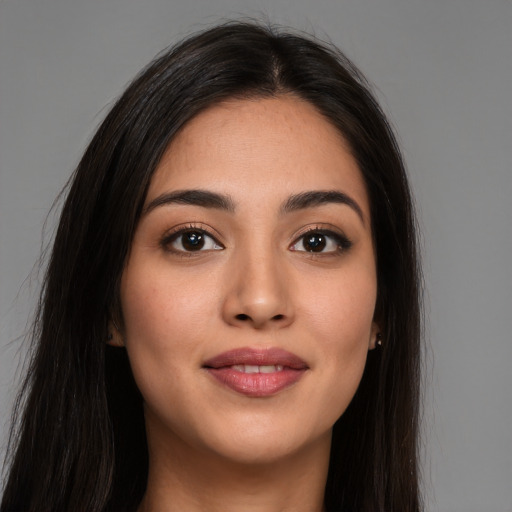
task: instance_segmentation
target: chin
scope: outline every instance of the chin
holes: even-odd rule
[[[237,464],[259,466],[257,465],[275,464],[281,461],[288,460],[323,443],[329,448],[332,428],[328,426],[317,432],[307,428],[300,429],[297,422],[284,425],[278,422],[269,420],[256,421],[252,417],[249,422],[241,422],[227,431],[226,427],[215,436],[203,440],[204,445],[208,451]]]

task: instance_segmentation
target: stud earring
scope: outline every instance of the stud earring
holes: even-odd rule
[[[381,333],[377,333],[376,338],[376,346],[381,347],[382,347],[383,344],[382,337]]]
[[[113,334],[111,333],[109,333],[107,337],[107,341],[111,341],[113,338]]]

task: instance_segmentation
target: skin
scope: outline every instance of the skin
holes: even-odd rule
[[[110,343],[126,346],[137,384],[144,398],[150,462],[148,486],[140,511],[322,511],[332,426],[349,404],[360,381],[369,349],[374,347],[378,326],[373,320],[377,287],[368,197],[360,171],[340,133],[309,104],[289,94],[271,99],[233,100],[211,107],[189,122],[169,146],[154,175],[147,195],[146,209],[137,228],[120,287],[124,323]],[[301,358],[308,367],[299,381],[269,397],[252,397],[236,392],[213,378],[204,367],[204,362],[220,353],[240,347],[285,349]],[[153,203],[164,194],[196,188],[229,196],[235,211],[182,203]],[[282,206],[291,195],[312,191],[339,191],[354,200],[354,205],[329,202],[283,213]],[[328,244],[317,253],[303,243],[305,231],[328,229],[351,241],[342,248],[333,235],[323,239]],[[182,237],[171,232],[192,226],[209,234],[201,251],[185,251]]]

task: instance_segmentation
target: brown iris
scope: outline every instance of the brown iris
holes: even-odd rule
[[[184,233],[181,235],[182,239],[182,244],[185,249],[189,251],[196,251],[202,249],[205,243],[205,241],[203,233],[195,231]]]
[[[309,252],[320,252],[325,249],[326,245],[326,238],[323,234],[319,233],[315,233],[304,237],[303,242],[304,249]]]

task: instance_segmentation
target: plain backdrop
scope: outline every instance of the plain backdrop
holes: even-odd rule
[[[0,0],[0,445],[5,449],[8,420],[24,348],[20,340],[37,296],[39,281],[32,269],[42,247],[51,237],[54,217],[50,217],[43,235],[43,225],[52,202],[76,165],[92,133],[124,86],[157,52],[189,33],[222,19],[243,16],[261,17],[329,38],[350,56],[369,78],[397,130],[407,162],[421,223],[426,290],[426,374],[423,449],[424,488],[428,512],[512,512],[512,215],[512,2],[508,0],[95,0]]]

